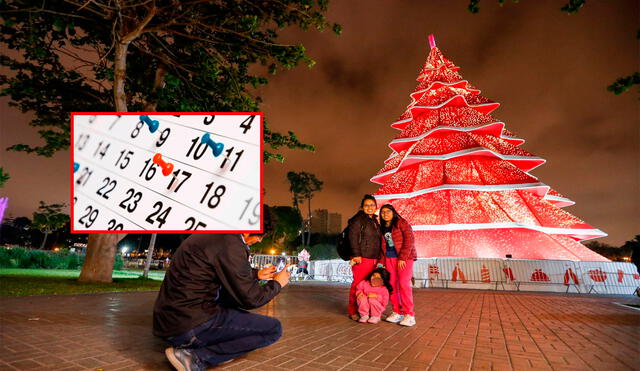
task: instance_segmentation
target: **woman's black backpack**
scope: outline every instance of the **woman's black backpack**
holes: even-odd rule
[[[337,242],[337,252],[339,256],[342,260],[348,261],[351,259],[352,251],[350,244],[349,237],[349,226],[347,226],[338,237]]]
[[[337,242],[337,252],[341,259],[347,261],[351,259],[353,252],[350,244],[349,235],[349,226],[347,226],[338,237]],[[360,230],[359,243],[362,238],[362,233],[364,229],[364,225],[362,225]]]

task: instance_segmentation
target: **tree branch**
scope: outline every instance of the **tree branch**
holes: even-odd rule
[[[121,37],[116,47],[114,62],[114,100],[116,111],[121,112],[127,112],[127,102],[125,89],[126,71],[126,58],[129,44],[141,35],[144,29],[156,14],[157,9],[154,5],[149,11],[143,20],[138,24],[134,30]],[[121,15],[120,10],[117,14]]]
[[[139,37],[143,32],[143,30],[148,24],[156,14],[157,9],[154,5],[150,10],[147,15],[137,26],[133,31],[121,38],[120,43],[129,43],[133,40]]]

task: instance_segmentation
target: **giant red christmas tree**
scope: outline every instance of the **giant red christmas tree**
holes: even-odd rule
[[[546,161],[518,147],[524,142],[505,129],[505,124],[489,114],[500,105],[481,96],[479,91],[457,73],[458,68],[440,52],[430,35],[431,50],[425,65],[418,77],[419,84],[410,96],[412,100],[404,114],[390,126],[401,131],[389,145],[393,151],[383,167],[371,180],[383,186],[374,195],[379,201],[392,203],[396,209],[413,227],[416,238],[416,248],[420,257],[439,257],[502,258],[511,253],[514,258],[533,259],[608,260],[577,242],[607,235],[561,209],[574,203],[556,192],[528,172]]]

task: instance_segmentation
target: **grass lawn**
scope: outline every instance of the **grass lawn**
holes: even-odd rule
[[[55,270],[33,269],[0,269],[0,296],[17,296],[34,295],[57,294],[90,293],[120,291],[132,291],[155,290],[159,289],[162,278],[158,272],[150,272],[150,279],[138,278],[142,272],[120,271],[114,272],[112,283],[83,283],[76,281],[81,271],[77,270]]]

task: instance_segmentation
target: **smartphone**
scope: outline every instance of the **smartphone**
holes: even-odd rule
[[[286,259],[283,257],[279,257],[276,262],[276,269],[275,273],[279,273],[280,272],[285,268],[286,264]]]

